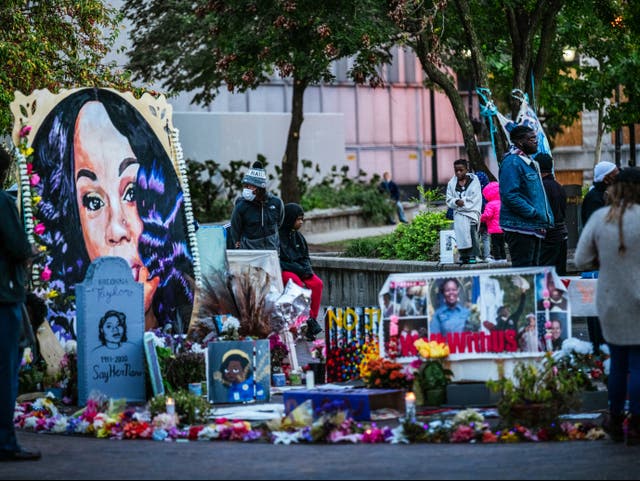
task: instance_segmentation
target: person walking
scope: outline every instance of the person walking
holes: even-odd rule
[[[245,175],[242,181],[243,186],[242,197],[237,200],[232,213],[230,231],[232,242],[236,249],[267,250],[279,250],[279,229],[282,225],[284,218],[284,205],[282,200],[267,191],[267,176],[261,162],[256,161]]]
[[[390,172],[386,171],[383,174],[383,181],[380,183],[379,190],[388,195],[395,205],[398,219],[401,223],[407,224],[408,222],[405,214],[403,205],[400,199],[400,192],[398,186],[392,179]],[[391,215],[389,219],[389,224],[396,224],[395,219]]]
[[[500,225],[505,234],[513,267],[539,266],[541,243],[546,234],[546,230],[554,225],[554,218],[544,188],[538,165],[531,156],[537,152],[538,140],[535,130],[526,125],[518,125],[511,130],[510,135],[511,145],[500,166],[499,183],[501,202]]]
[[[14,422],[15,405],[18,392],[18,376],[22,354],[19,349],[22,321],[22,307],[26,299],[25,285],[26,279],[25,265],[35,253],[23,229],[15,203],[15,199],[3,190],[0,190],[0,252],[0,461],[24,461],[41,459],[40,451],[24,449],[20,446],[16,437]],[[0,145],[0,185],[2,185],[11,164],[11,156]]]
[[[592,186],[583,199],[581,210],[581,218],[582,226],[585,226],[591,216],[596,210],[605,206],[607,196],[606,191],[607,187],[611,185],[619,172],[618,167],[614,163],[606,161],[600,161],[594,168],[594,181]],[[601,325],[597,316],[587,316],[586,321],[589,339],[592,343],[595,353],[600,353],[600,347],[604,342]],[[582,276],[586,278],[593,278],[598,276],[597,270],[590,272],[583,272]]]
[[[553,159],[549,154],[543,153],[539,153],[535,158],[539,165],[544,187],[554,218],[554,226],[547,229],[545,237],[542,241],[540,257],[540,265],[545,266],[554,266],[557,274],[562,276],[566,275],[568,231],[565,221],[565,217],[567,201],[565,190],[562,186],[555,178],[553,172]]]
[[[455,174],[448,183],[446,193],[446,205],[453,210],[454,230],[461,264],[476,264],[476,257],[480,257],[480,251],[478,235],[482,205],[482,196],[480,183],[475,174],[469,172],[468,164],[465,159],[458,159],[453,162]]]
[[[609,194],[608,205],[592,213],[579,238],[574,259],[578,269],[599,269],[599,288],[596,294],[596,306],[604,337],[609,346],[611,363],[608,381],[609,409],[609,419],[605,425],[613,441],[626,440],[627,445],[640,444],[640,326],[637,321],[638,306],[640,306],[640,292],[638,288],[640,281],[640,167],[630,167],[621,169],[615,181],[608,189]],[[626,433],[623,429],[625,418],[624,408],[627,397],[629,401],[629,416]]]

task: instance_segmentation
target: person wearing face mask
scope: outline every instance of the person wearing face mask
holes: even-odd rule
[[[267,191],[267,176],[261,162],[256,161],[245,175],[242,181],[243,191],[241,196],[236,203],[231,218],[230,234],[233,246],[237,249],[262,250],[279,250],[279,230],[284,220],[284,205],[281,199]]]
[[[513,267],[538,266],[542,241],[546,235],[546,230],[554,226],[554,217],[546,195],[538,163],[531,157],[538,151],[538,138],[534,129],[526,125],[517,125],[510,132],[511,145],[500,166],[499,179],[499,187],[501,203],[500,218],[500,227],[505,233],[505,239],[508,245]]]

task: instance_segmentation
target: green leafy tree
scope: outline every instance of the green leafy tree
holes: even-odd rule
[[[300,131],[303,121],[304,92],[308,86],[335,78],[330,68],[333,61],[345,57],[351,57],[353,61],[349,74],[357,83],[369,82],[373,87],[382,84],[377,66],[390,60],[388,45],[393,26],[383,10],[383,4],[376,0],[173,0],[169,9],[165,0],[126,0],[123,10],[133,25],[130,34],[133,47],[130,53],[130,67],[143,81],[161,81],[164,87],[173,92],[184,91],[195,92],[192,102],[209,105],[223,86],[233,92],[242,92],[267,82],[276,75],[292,81],[292,114],[282,166],[282,197],[287,202],[300,201],[300,187],[297,180]]]
[[[10,135],[13,121],[9,106],[17,89],[27,94],[36,89],[48,89],[52,91],[79,86],[94,85],[127,89],[131,86],[125,73],[115,70],[113,66],[101,63],[115,42],[121,17],[117,10],[107,6],[100,0],[36,0],[27,2],[20,0],[3,0],[0,4],[0,83],[0,135]]]

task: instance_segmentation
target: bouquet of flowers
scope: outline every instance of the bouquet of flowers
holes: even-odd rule
[[[607,381],[608,353],[608,349],[606,345],[602,345],[600,355],[593,354],[593,345],[589,342],[580,340],[576,338],[568,338],[563,341],[561,350],[553,353],[553,357],[557,364],[558,368],[567,370],[575,375],[579,381],[582,389],[589,391],[599,390],[598,386],[606,386]]]
[[[324,339],[318,339],[312,342],[311,353],[312,358],[316,360],[316,362],[320,363],[324,363],[326,360],[326,348]]]
[[[366,386],[370,388],[383,389],[403,389],[407,390],[413,385],[413,375],[409,372],[405,370],[402,364],[386,359],[376,359],[369,362],[368,367],[368,374],[364,381]]]
[[[453,376],[453,372],[445,366],[444,361],[450,353],[449,346],[445,343],[433,341],[426,341],[423,339],[418,339],[414,344],[418,352],[420,359],[411,364],[415,371],[414,392],[422,395],[424,400],[429,400],[429,391],[440,390],[444,393],[447,385],[450,383]]]

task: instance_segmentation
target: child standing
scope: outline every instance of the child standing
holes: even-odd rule
[[[304,212],[301,206],[295,203],[287,203],[284,208],[284,220],[279,231],[280,241],[280,264],[282,272],[283,283],[286,285],[290,278],[296,284],[311,290],[310,316],[307,322],[305,337],[307,341],[314,341],[315,336],[323,330],[317,321],[322,296],[323,282],[313,271],[310,260],[307,243],[304,237],[299,231],[304,221]]]
[[[448,182],[446,194],[446,205],[453,209],[454,228],[461,264],[476,264],[476,256],[480,256],[478,233],[482,203],[482,196],[480,183],[475,174],[469,172],[468,164],[465,159],[456,159],[454,163],[455,176]]]
[[[487,225],[487,230],[490,235],[491,249],[491,255],[494,261],[499,261],[506,260],[505,240],[504,235],[499,223],[501,203],[499,189],[499,183],[494,181],[489,183],[483,190],[483,196],[488,200],[484,211],[481,216],[481,221]]]

